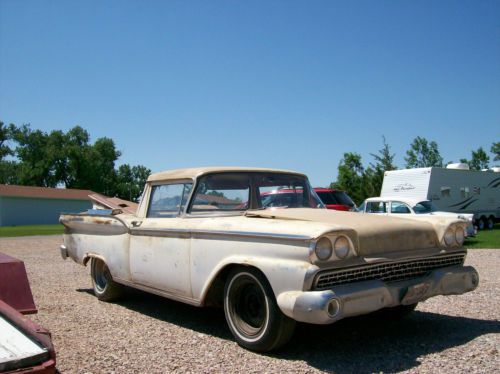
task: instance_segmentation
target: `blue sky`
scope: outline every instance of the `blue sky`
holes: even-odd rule
[[[119,163],[142,164],[156,171],[182,167],[212,165],[236,165],[286,168],[306,172],[314,185],[326,185],[336,178],[338,163],[345,151],[361,153],[365,165],[373,161],[370,155],[381,148],[383,134],[396,156],[396,163],[403,168],[405,152],[416,135],[436,141],[445,161],[457,161],[482,145],[488,151],[493,141],[500,141],[500,1],[302,1],[89,1],[0,0],[0,119],[7,123],[31,123],[31,127],[48,131],[81,125],[89,131],[93,140],[105,136],[113,138],[123,154]]]

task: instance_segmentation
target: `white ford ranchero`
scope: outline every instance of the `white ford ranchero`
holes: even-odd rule
[[[324,208],[305,175],[291,171],[249,168],[218,168],[177,169],[149,176],[137,213],[132,215],[116,211],[91,211],[79,214],[63,214],[60,219],[65,231],[61,254],[85,265],[90,261],[94,292],[100,300],[110,301],[118,297],[125,285],[197,306],[222,305],[229,328],[238,343],[246,348],[257,351],[269,351],[286,343],[292,335],[296,321],[318,324],[329,324],[344,318],[387,308],[393,315],[410,313],[419,302],[437,295],[461,294],[476,289],[479,278],[475,269],[464,265],[466,250],[462,247],[464,222],[452,219],[433,223],[328,210]],[[287,189],[286,198],[271,199],[279,189]]]

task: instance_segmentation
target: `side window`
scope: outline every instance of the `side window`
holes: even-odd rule
[[[394,214],[407,214],[411,213],[411,212],[410,208],[404,203],[395,201],[391,203],[391,213]]]
[[[461,187],[460,190],[461,194],[461,198],[468,198],[470,194],[470,192],[469,187]]]
[[[386,213],[387,211],[387,207],[385,202],[379,202],[373,201],[375,202],[367,202],[367,207],[366,212],[369,213]]]
[[[165,218],[177,216],[183,209],[187,201],[192,185],[190,182],[185,184],[170,184],[153,186],[148,210],[147,217],[152,218]]]

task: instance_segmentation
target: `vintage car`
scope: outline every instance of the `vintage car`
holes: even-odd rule
[[[314,188],[314,190],[321,200],[327,209],[339,210],[344,211],[351,211],[356,209],[356,205],[350,197],[345,191],[327,188]]]
[[[399,197],[373,197],[365,200],[357,209],[358,212],[382,215],[390,215],[396,217],[410,218],[427,220],[444,219],[450,218],[454,219],[458,219],[466,222],[465,236],[474,236],[478,230],[474,227],[473,220],[473,214],[458,213],[450,212],[438,211],[430,200],[417,200],[409,198]]]
[[[61,215],[60,221],[65,226],[64,243],[60,248],[63,259],[69,257],[83,265],[90,263],[94,293],[100,300],[109,301],[118,297],[126,285],[197,306],[222,305],[230,331],[241,346],[256,351],[268,351],[279,347],[291,338],[296,321],[317,324],[330,324],[347,317],[365,314],[386,308],[402,314],[410,312],[421,301],[437,295],[461,294],[476,289],[479,278],[475,269],[464,265],[466,251],[463,247],[463,222],[455,221],[430,223],[326,210],[304,175],[290,171],[252,168],[223,168],[219,167],[174,170],[154,174],[149,177],[136,215],[125,214],[118,210]],[[286,200],[286,205],[267,208],[262,204],[274,190],[295,191],[296,197]]]

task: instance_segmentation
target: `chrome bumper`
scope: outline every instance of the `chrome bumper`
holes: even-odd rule
[[[66,246],[65,245],[61,245],[60,247],[60,251],[61,257],[65,260],[69,257],[68,252],[68,250]]]
[[[383,308],[416,303],[438,295],[459,295],[473,290],[477,287],[479,280],[479,275],[473,267],[454,266],[433,271],[427,276],[388,284],[378,280],[367,281],[337,286],[325,291],[290,291],[279,294],[277,300],[278,304],[283,313],[293,319],[298,321],[317,324],[329,324],[344,318],[369,313]]]

